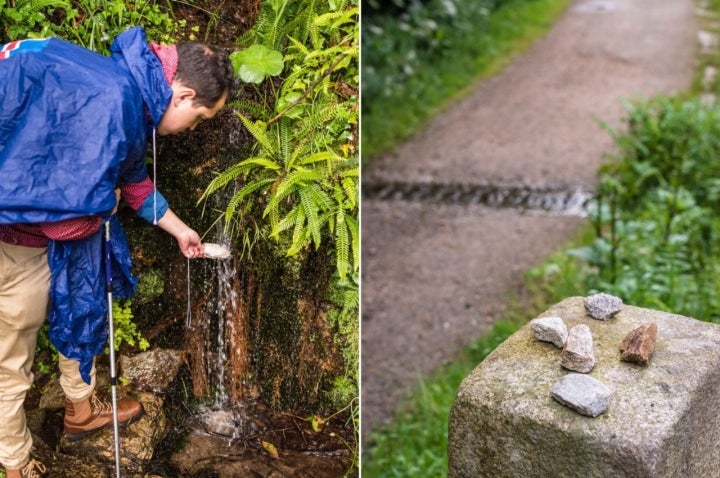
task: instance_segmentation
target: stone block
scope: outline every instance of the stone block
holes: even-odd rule
[[[589,375],[601,381],[612,392],[608,410],[595,418],[583,416],[554,400],[550,392],[552,386],[569,372],[560,366],[560,351],[550,343],[538,341],[527,324],[500,345],[462,382],[450,414],[448,445],[448,478],[561,477],[604,478],[608,477],[649,478],[720,477],[720,420],[720,326],[678,315],[625,305],[622,311],[606,322],[592,319],[584,308],[582,296],[564,300],[539,316],[561,316],[569,327],[584,323],[592,330],[597,364]],[[648,322],[657,323],[657,341],[652,361],[646,366],[621,361],[619,346],[630,331]]]

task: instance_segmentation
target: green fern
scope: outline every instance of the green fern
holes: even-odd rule
[[[251,158],[240,161],[219,174],[209,185],[201,199],[205,200],[219,190],[232,187],[236,189],[222,214],[226,224],[254,209],[253,204],[259,206],[271,237],[277,240],[287,236],[287,255],[295,255],[311,247],[317,249],[325,241],[331,242],[339,281],[346,284],[349,274],[356,274],[359,269],[358,192],[358,172],[357,139],[358,109],[357,99],[338,94],[338,81],[358,89],[358,2],[338,1],[339,8],[333,8],[327,0],[296,2],[289,0],[265,0],[262,5],[251,36],[253,42],[281,51],[284,57],[286,75],[280,85],[266,81],[261,86],[268,92],[256,102],[242,100],[232,104],[243,125],[256,141]]]

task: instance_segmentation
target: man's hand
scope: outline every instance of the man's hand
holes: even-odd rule
[[[197,232],[192,229],[176,216],[172,210],[168,209],[161,219],[158,220],[158,226],[175,237],[178,243],[180,249],[183,255],[189,258],[198,258],[204,256],[204,249],[200,238]]]
[[[181,251],[186,257],[191,258],[202,257],[204,253],[204,249],[199,236],[197,232],[189,228],[180,232],[176,238]]]

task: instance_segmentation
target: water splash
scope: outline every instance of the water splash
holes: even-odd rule
[[[237,272],[234,260],[225,260],[221,261],[214,261],[214,275],[216,279],[216,298],[214,302],[215,314],[217,318],[217,328],[215,341],[216,361],[208,361],[208,375],[215,378],[215,406],[224,406],[229,402],[226,384],[226,375],[228,356],[228,348],[235,345],[228,342],[228,337],[234,336],[226,331],[233,327],[233,319],[237,316],[238,304],[238,295],[234,283]]]

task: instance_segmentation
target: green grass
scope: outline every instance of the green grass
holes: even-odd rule
[[[401,78],[384,78],[385,83],[395,85],[391,92],[371,86],[379,79],[369,78],[375,63],[388,61],[386,57],[375,57],[368,50],[368,45],[363,41],[362,66],[363,71],[362,148],[363,165],[367,165],[378,154],[389,151],[422,129],[432,117],[455,101],[466,96],[475,82],[498,72],[520,53],[526,50],[538,39],[543,36],[566,8],[570,0],[510,0],[489,15],[483,25],[478,24],[471,34],[464,30],[442,30],[442,41],[452,45],[451,49],[433,49],[434,54],[414,62],[412,74]],[[398,63],[404,61],[389,56],[389,61]],[[375,43],[370,48],[382,49],[382,45]]]
[[[464,351],[456,361],[428,380],[419,379],[419,383],[413,396],[398,415],[393,425],[389,427],[372,434],[372,444],[364,455],[362,463],[362,474],[363,478],[384,477],[442,477],[446,475],[447,465],[447,438],[448,414],[458,388],[464,377],[497,346],[516,331],[522,323],[522,319],[508,319],[496,323],[490,332]]]

